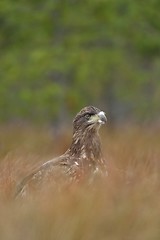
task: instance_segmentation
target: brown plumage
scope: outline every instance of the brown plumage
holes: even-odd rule
[[[46,162],[22,180],[17,189],[16,196],[21,196],[26,195],[28,191],[36,189],[40,189],[45,188],[50,184],[48,183],[56,184],[57,188],[63,184],[68,183],[76,182],[82,179],[86,179],[90,181],[96,173],[105,174],[107,173],[106,169],[106,165],[105,161],[102,156],[101,145],[98,132],[99,128],[102,124],[106,123],[107,119],[104,112],[92,106],[89,106],[82,109],[76,116],[73,122],[73,134],[71,146],[69,148],[64,154],[58,157]]]

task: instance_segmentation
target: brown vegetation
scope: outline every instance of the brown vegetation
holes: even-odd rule
[[[50,240],[54,239],[63,240],[75,240],[79,239],[86,240],[98,239],[119,240],[159,240],[160,232],[159,224],[160,222],[160,178],[159,174],[160,164],[160,138],[158,132],[145,129],[126,129],[103,133],[101,130],[104,154],[108,160],[109,175],[104,181],[95,183],[94,186],[75,186],[60,193],[56,193],[54,189],[46,191],[45,195],[39,194],[30,199],[14,200],[13,196],[17,183],[32,169],[39,164],[51,158],[64,152],[67,148],[70,142],[70,134],[64,132],[63,136],[55,137],[50,129],[37,129],[29,127],[17,127],[8,126],[6,127],[1,127],[0,152],[0,216],[0,239],[7,240]]]

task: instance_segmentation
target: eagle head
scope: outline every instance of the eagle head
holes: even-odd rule
[[[76,116],[73,122],[73,127],[75,131],[81,130],[84,131],[86,129],[100,129],[98,128],[102,125],[100,124],[105,124],[107,121],[107,119],[104,112],[97,108],[92,106],[88,106],[84,108],[83,108]]]

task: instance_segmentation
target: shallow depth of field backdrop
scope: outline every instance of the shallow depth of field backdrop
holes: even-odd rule
[[[1,0],[0,5],[0,216],[0,239],[7,240],[50,240],[54,239],[61,240],[77,239],[90,240],[94,239],[123,240],[160,240],[160,106],[160,4],[158,0],[135,1],[119,0],[63,0],[29,1],[11,0]],[[76,112],[86,105],[95,105],[106,112],[108,119],[108,124],[101,129],[104,154],[108,161],[109,177],[102,185],[97,184],[94,189],[87,189],[83,187],[56,195],[52,190],[47,196],[41,196],[31,201],[18,202],[12,199],[17,183],[37,165],[64,152],[70,143],[72,134],[72,120]]]

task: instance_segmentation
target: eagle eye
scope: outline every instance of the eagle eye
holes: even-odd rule
[[[85,117],[88,121],[92,115],[93,114],[87,113],[86,112]]]
[[[85,113],[85,117],[88,121],[90,117],[90,114],[88,112],[86,115]]]

